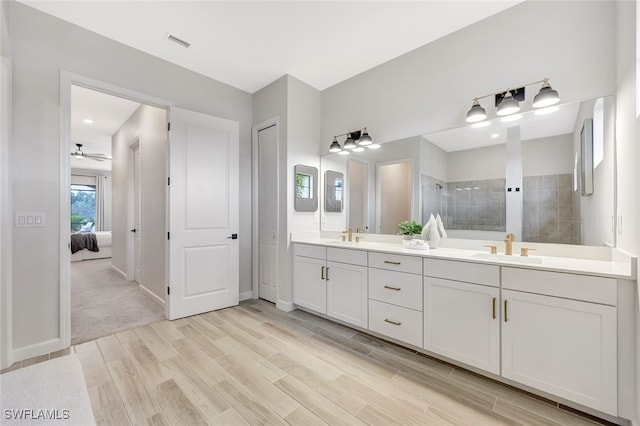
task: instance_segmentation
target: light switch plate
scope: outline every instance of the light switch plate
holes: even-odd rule
[[[16,228],[27,227],[42,227],[46,226],[46,214],[43,212],[30,212],[24,213],[14,213],[14,225]]]

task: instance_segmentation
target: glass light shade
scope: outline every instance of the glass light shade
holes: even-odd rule
[[[507,92],[500,104],[498,105],[496,113],[499,116],[503,116],[515,113],[521,110],[518,101],[514,99],[511,93]]]
[[[358,142],[358,145],[363,146],[367,146],[373,144],[372,139],[368,133],[366,127],[365,127],[361,136]]]
[[[334,139],[330,146],[329,151],[332,152],[338,152],[342,151],[342,149],[337,141],[337,140],[334,136]]]
[[[467,112],[466,119],[467,122],[474,123],[484,120],[487,116],[486,114],[486,110],[481,106],[477,100],[474,100],[471,109]]]
[[[532,106],[536,108],[541,108],[550,106],[558,103],[560,99],[557,91],[551,88],[548,82],[545,81],[542,86],[538,94],[534,98]]]
[[[347,138],[344,144],[344,149],[349,150],[350,150],[356,147],[357,146],[354,140],[352,139],[351,134],[348,134]]]

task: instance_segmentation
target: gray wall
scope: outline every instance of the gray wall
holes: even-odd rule
[[[616,132],[617,170],[617,216],[622,218],[622,227],[617,234],[617,243],[620,248],[637,255],[640,248],[640,198],[637,193],[640,182],[640,148],[638,144],[640,137],[640,122],[637,105],[639,99],[638,92],[640,82],[637,78],[636,63],[637,54],[636,47],[637,18],[636,2],[628,1],[616,1],[617,11],[616,32],[617,80]],[[635,295],[636,305],[635,318],[636,345],[635,366],[640,365],[640,296],[636,285]],[[640,422],[640,368],[636,368],[636,397],[635,412],[636,422]]]
[[[167,111],[142,104],[112,137],[113,173],[113,201],[112,264],[121,271],[127,273],[127,263],[131,236],[129,219],[133,211],[132,200],[130,193],[130,175],[132,171],[130,164],[131,148],[127,145],[139,136],[141,185],[140,195],[141,235],[140,259],[141,275],[139,283],[161,299],[165,299],[166,279],[165,275],[166,223],[166,193]]]
[[[331,136],[349,128],[357,128],[365,122],[376,141],[384,142],[461,126],[473,97],[549,77],[554,88],[558,89],[564,103],[612,94],[615,90],[615,51],[614,47],[615,27],[615,2],[528,1],[417,49],[323,91],[322,108],[322,151],[327,152]]]
[[[59,338],[60,257],[59,252],[60,170],[59,113],[60,70],[68,71],[174,102],[179,107],[233,120],[240,122],[240,291],[250,290],[251,270],[250,231],[251,225],[251,165],[250,161],[251,95],[60,20],[16,2],[9,2],[9,32],[13,56],[14,121],[13,144],[13,207],[15,211],[46,211],[48,226],[41,228],[13,229],[13,349],[26,348]]]
[[[573,173],[574,160],[573,151],[573,138],[572,134],[566,134],[538,139],[522,140],[522,172],[523,176],[534,176]],[[551,151],[554,155],[548,155]]]
[[[319,151],[320,139],[320,122],[321,96],[319,91],[287,74],[254,94],[253,101],[253,115],[254,125],[276,117],[279,119],[279,159],[280,167],[278,171],[280,228],[278,237],[279,249],[278,258],[279,270],[278,307],[288,310],[292,309],[291,252],[289,245],[289,232],[319,231],[319,212],[296,212],[294,208],[294,166],[299,163],[320,169]]]

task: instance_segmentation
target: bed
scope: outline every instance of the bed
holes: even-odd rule
[[[98,231],[93,233],[95,234],[99,251],[94,252],[86,249],[81,250],[71,254],[71,262],[95,259],[110,258],[112,257],[112,238],[111,231]]]

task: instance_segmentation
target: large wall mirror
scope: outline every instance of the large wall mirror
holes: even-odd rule
[[[400,221],[411,220],[426,223],[430,215],[440,215],[450,238],[501,240],[506,233],[515,233],[518,241],[606,246],[615,246],[615,173],[614,97],[605,97],[509,116],[513,121],[491,120],[480,126],[473,125],[381,144],[379,149],[323,156],[321,160],[322,175],[328,170],[344,174],[343,210],[339,212],[322,211],[321,230],[334,231],[363,229],[370,233],[397,234]],[[592,130],[592,156],[583,159],[585,122]],[[589,182],[593,193],[583,195],[585,167],[593,172]]]

